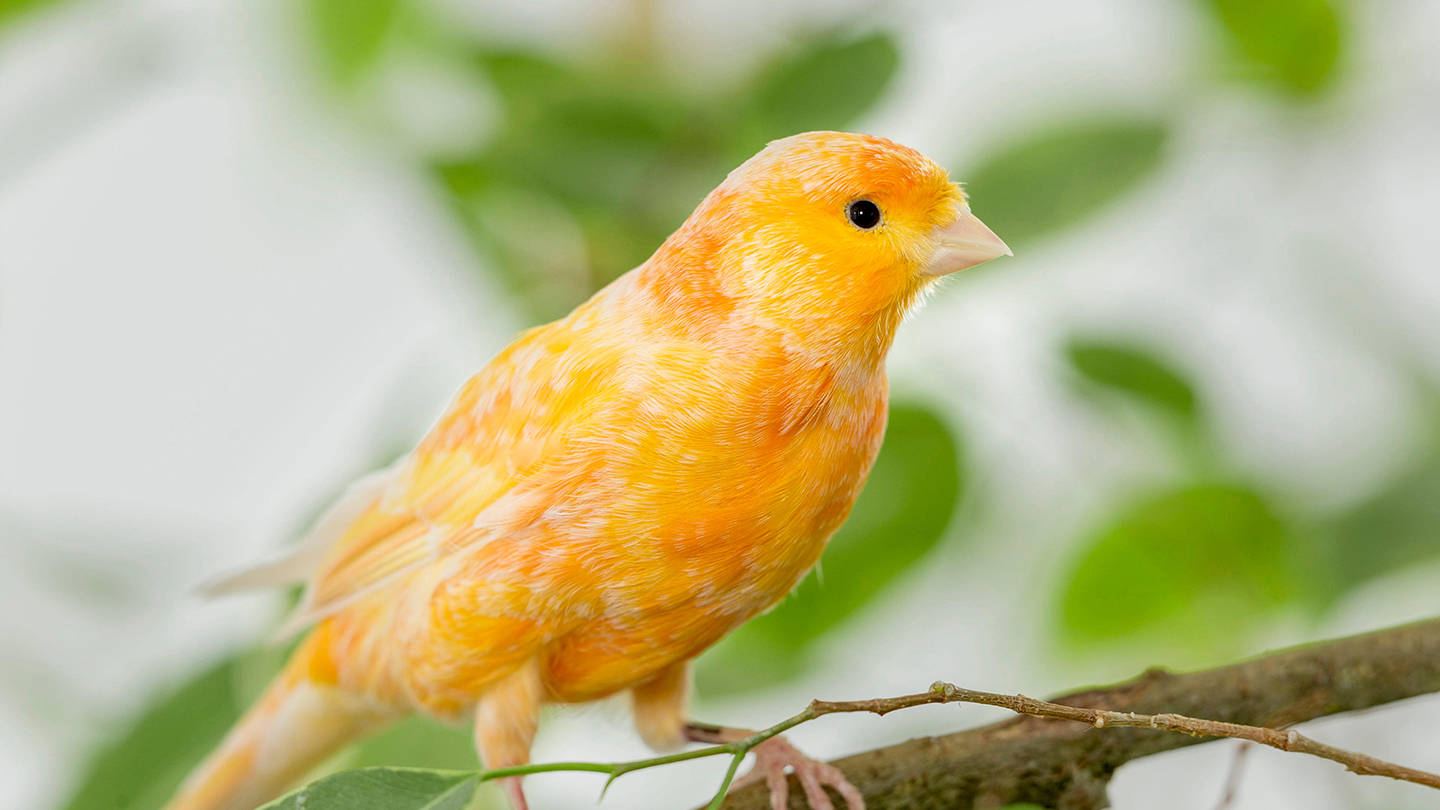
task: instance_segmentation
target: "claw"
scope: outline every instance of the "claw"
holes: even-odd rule
[[[826,790],[828,786],[841,796],[849,810],[864,810],[865,803],[860,791],[852,785],[840,770],[829,764],[809,758],[782,737],[774,737],[760,744],[753,751],[757,760],[750,771],[735,782],[736,787],[763,779],[769,790],[772,810],[787,810],[789,794],[787,769],[795,774],[807,800],[813,810],[835,810],[835,806]]]

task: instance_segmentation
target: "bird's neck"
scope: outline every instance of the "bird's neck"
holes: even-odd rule
[[[897,302],[884,301],[861,304],[826,301],[799,302],[791,300],[778,305],[768,300],[747,299],[727,290],[702,268],[653,259],[620,279],[612,290],[616,304],[675,339],[742,349],[777,344],[798,364],[828,367],[844,375],[883,374],[884,362],[900,322],[920,291]]]

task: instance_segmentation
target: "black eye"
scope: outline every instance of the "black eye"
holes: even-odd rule
[[[850,203],[847,207],[847,216],[850,222],[859,228],[868,230],[878,225],[881,219],[881,213],[879,207],[870,200],[862,199]]]

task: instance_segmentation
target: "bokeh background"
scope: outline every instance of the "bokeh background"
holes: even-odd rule
[[[876,132],[924,150],[968,183],[975,209],[1017,254],[954,279],[904,327],[891,359],[895,410],[884,451],[856,513],[798,593],[700,659],[698,716],[735,725],[768,725],[814,697],[855,698],[913,691],[941,678],[978,688],[1039,694],[1127,677],[1146,666],[1205,667],[1288,644],[1440,614],[1440,5],[1430,0],[1023,0],[953,3],[407,0],[0,0],[0,785],[0,802],[15,808],[153,809],[275,667],[279,653],[259,642],[286,607],[281,594],[204,602],[192,590],[205,577],[267,555],[292,538],[349,480],[406,450],[460,384],[520,328],[558,315],[646,256],[728,170],[772,138],[819,127]],[[1422,808],[1436,801],[1418,788],[1351,776],[1327,762],[1218,742],[1123,767],[1111,789],[1117,808],[1214,808],[1231,785],[1234,808]],[[1319,739],[1432,770],[1440,769],[1440,698],[1310,724]],[[890,716],[827,718],[792,734],[812,754],[832,756],[1000,718],[981,708],[938,707]],[[535,758],[608,760],[644,754],[619,705],[556,711],[544,723]],[[333,763],[475,767],[466,732],[412,720]],[[627,777],[611,787],[605,807],[689,807],[710,794],[724,763],[706,761]],[[538,808],[592,807],[600,780],[558,773],[529,780]]]

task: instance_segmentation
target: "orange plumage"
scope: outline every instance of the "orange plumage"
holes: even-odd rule
[[[1009,252],[968,210],[959,188],[928,158],[884,139],[841,133],[810,133],[775,142],[731,174],[656,253],[563,319],[524,333],[470,380],[419,446],[394,466],[361,482],[318,525],[289,565],[272,565],[234,579],[243,586],[302,577],[309,589],[293,626],[316,625],[280,678],[170,805],[171,810],[246,810],[277,793],[340,744],[410,710],[476,723],[476,743],[488,768],[524,763],[542,703],[586,701],[633,689],[638,727],[648,742],[665,747],[686,740],[685,698],[689,661],[732,629],[776,603],[807,573],[850,510],[879,448],[887,414],[884,359],[903,314],[937,276]]]

